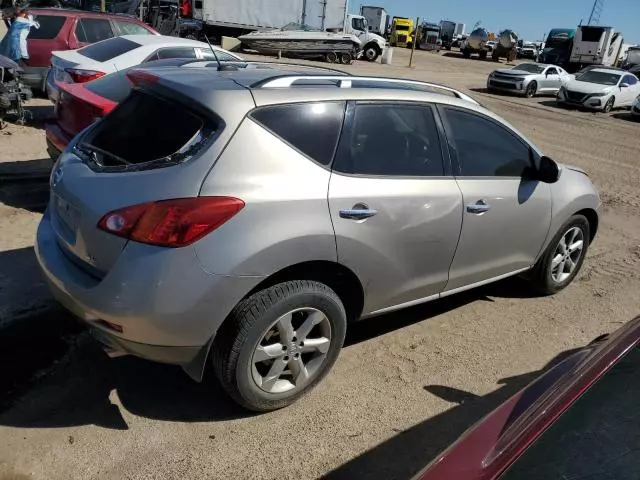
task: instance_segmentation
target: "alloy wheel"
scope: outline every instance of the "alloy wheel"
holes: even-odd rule
[[[584,244],[584,235],[582,230],[578,227],[571,227],[562,237],[556,248],[551,261],[551,275],[553,280],[557,283],[563,283],[573,274],[579,264],[580,258],[583,252]]]
[[[314,308],[300,308],[287,313],[278,318],[266,331],[253,353],[251,369],[253,379],[258,387],[269,393],[283,393],[301,389],[311,381],[320,370],[326,359],[331,343],[331,327],[328,317],[322,312]]]

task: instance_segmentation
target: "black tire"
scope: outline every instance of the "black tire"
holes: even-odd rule
[[[367,45],[364,49],[364,50],[363,54],[365,59],[370,62],[375,62],[381,53],[380,49],[377,45],[373,44],[374,45]]]
[[[604,113],[609,113],[613,109],[615,102],[615,98],[613,95],[607,102],[604,107],[603,110]]]
[[[352,63],[353,62],[353,58],[351,54],[347,53],[342,53],[340,56],[340,61],[343,65],[347,65]]]
[[[329,371],[335,362],[343,345],[346,329],[346,314],[343,304],[335,292],[322,283],[311,281],[290,281],[275,285],[252,295],[239,303],[222,325],[214,341],[212,359],[214,370],[223,387],[234,400],[244,407],[254,411],[265,412],[285,407],[293,403],[316,386]],[[305,307],[313,308],[323,312],[331,325],[331,342],[324,361],[312,379],[300,389],[281,393],[269,393],[261,389],[254,380],[251,373],[253,353],[256,347],[270,327],[279,318],[292,310]]]
[[[525,90],[525,95],[527,98],[531,98],[535,96],[537,92],[537,83],[536,81],[532,81],[527,87],[526,92]]]
[[[326,61],[330,63],[336,63],[338,60],[338,56],[336,52],[328,52],[326,55]]]
[[[551,295],[556,293],[567,287],[574,279],[579,272],[586,256],[589,247],[590,239],[590,228],[588,220],[582,215],[574,215],[560,228],[532,271],[529,279],[537,290],[546,295]],[[582,232],[583,247],[575,268],[567,278],[561,282],[556,282],[552,276],[552,261],[561,240],[567,232],[575,227],[579,228]]]
[[[463,49],[462,52],[463,57],[466,58],[470,58],[471,54],[471,52],[467,49]]]

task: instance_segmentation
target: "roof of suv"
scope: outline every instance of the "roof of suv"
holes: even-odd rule
[[[366,77],[354,76],[339,71],[314,67],[311,73],[303,66],[262,62],[253,67],[248,63],[247,67],[234,70],[218,71],[216,62],[197,62],[179,67],[140,68],[137,72],[144,72],[141,77],[146,81],[152,79],[202,102],[212,91],[237,91],[252,94],[257,105],[310,101],[353,100],[399,100],[457,104],[467,106],[480,106],[475,100],[463,93],[447,87],[436,84],[411,80],[382,77]]]

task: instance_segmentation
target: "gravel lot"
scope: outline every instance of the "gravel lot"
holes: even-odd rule
[[[487,73],[497,66],[492,62],[462,59],[457,53],[441,55],[416,51],[415,68],[407,69],[408,51],[395,50],[393,67],[361,62],[344,69],[354,72],[431,80],[464,89],[486,106],[502,115],[557,161],[585,168],[601,191],[606,214],[578,281],[556,297],[533,298],[519,280],[511,279],[448,299],[354,325],[334,370],[314,392],[290,408],[265,415],[247,415],[227,399],[212,379],[201,385],[191,382],[180,369],[131,358],[110,359],[59,310],[52,310],[34,264],[32,242],[46,192],[46,154],[40,121],[51,108],[42,100],[32,103],[37,118],[31,127],[11,127],[0,134],[0,322],[8,323],[14,315],[38,314],[32,319],[14,323],[0,339],[0,358],[3,362],[0,405],[0,479],[182,478],[405,478],[416,472],[474,422],[528,382],[555,357],[616,328],[640,312],[640,192],[640,123],[632,122],[625,111],[606,115],[556,109],[552,98],[524,99],[486,94],[483,89]],[[18,182],[14,173],[31,172],[30,180]]]

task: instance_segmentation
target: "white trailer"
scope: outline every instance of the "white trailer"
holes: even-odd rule
[[[381,7],[369,6],[362,6],[360,14],[362,16],[367,20],[368,28],[369,32],[374,33],[381,36],[385,36],[389,19],[389,16],[385,9]]]
[[[194,17],[204,21],[208,31],[215,30],[224,35],[235,36],[255,30],[274,28],[280,28],[290,23],[296,23],[305,24],[313,28],[324,30],[331,28],[343,29],[347,14],[348,0],[194,0]]]
[[[619,57],[623,42],[622,33],[614,31],[613,27],[609,27],[586,25],[588,26],[579,26],[576,31],[570,58],[570,65],[572,69],[580,68],[586,65],[592,65],[615,66]]]

